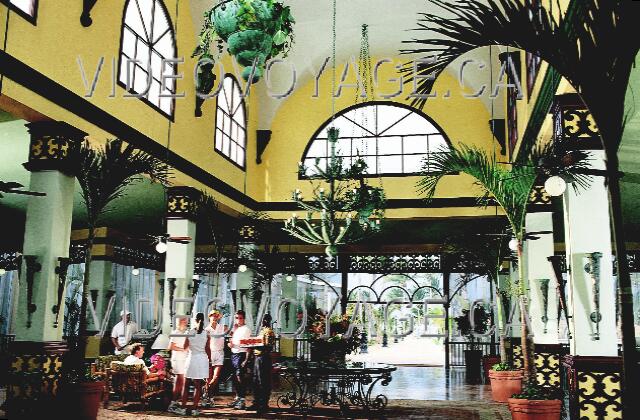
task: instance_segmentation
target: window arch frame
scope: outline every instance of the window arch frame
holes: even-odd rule
[[[244,96],[242,96],[242,91],[241,86],[234,74],[226,72],[222,79],[221,87],[216,97],[216,105],[214,121],[214,143],[213,147],[214,151],[240,169],[246,172],[247,153],[248,147],[248,121],[246,101]],[[224,83],[227,78],[231,79],[233,83],[237,87],[240,94],[240,98],[244,116],[241,128],[244,132],[244,146],[241,146],[244,152],[244,156],[242,164],[240,164],[232,159],[230,155],[226,155],[222,150],[218,150],[216,144],[218,133],[218,111],[219,109],[229,117],[231,121],[235,121],[233,117],[220,107],[220,101],[219,96],[224,94]],[[220,128],[220,132],[229,137],[231,143],[237,144],[237,142],[231,138],[231,135],[224,132],[223,128]]]
[[[441,135],[448,147],[452,148],[452,144],[447,134],[437,122],[431,117],[422,111],[411,106],[403,103],[388,101],[376,100],[363,103],[355,104],[341,110],[335,114],[335,119],[355,109],[364,107],[381,105],[390,106],[401,108],[412,112],[423,118],[433,126],[438,131],[437,135]],[[317,136],[331,124],[332,118],[330,117],[321,124],[314,132],[303,151],[300,161],[304,162],[313,143],[317,140]],[[375,173],[362,175],[366,178],[392,177],[404,177],[419,176],[421,172],[401,173],[379,173]],[[310,180],[314,178],[313,175],[309,176],[299,172],[298,177],[299,180]],[[387,154],[380,155],[376,153],[376,158],[383,156],[390,156]],[[405,156],[404,152],[397,155]],[[394,137],[404,137],[406,136],[398,135]]]
[[[33,15],[31,15],[20,8],[17,5],[13,4],[11,0],[0,0],[0,2],[8,7],[12,11],[19,15],[26,20],[32,24],[37,26],[37,21],[39,4],[39,0],[32,0],[33,4],[33,8],[34,10]]]
[[[121,81],[122,73],[122,61],[125,54],[123,50],[125,29],[128,29],[136,37],[136,41],[140,39],[143,43],[147,44],[148,39],[142,37],[130,26],[126,24],[126,17],[129,6],[131,2],[135,2],[136,8],[140,4],[135,0],[126,0],[122,15],[120,44],[118,52],[118,65],[117,84],[124,89],[127,93],[140,94],[134,90],[135,82],[135,63],[133,73],[134,75],[131,89],[127,89],[126,83]],[[164,57],[160,53],[148,44],[149,58],[150,61],[154,51],[164,59],[178,59],[178,48],[175,30],[171,16],[164,0],[151,0],[156,4],[160,4],[167,19],[173,47],[173,57]],[[171,121],[175,122],[175,114],[176,104],[175,97],[171,98],[171,110],[170,114],[148,99],[150,88],[146,95],[137,98]],[[173,94],[176,96],[178,79],[173,79],[174,83]],[[155,18],[153,9],[151,19],[151,27],[154,27]],[[146,73],[146,69],[143,69],[148,77],[154,77],[153,70],[151,67],[151,73]],[[177,77],[177,62],[173,69],[173,75]],[[160,84],[162,81],[162,75],[166,69],[162,68],[160,74]],[[136,54],[139,46],[137,41],[135,47]],[[136,58],[136,56],[127,58]]]

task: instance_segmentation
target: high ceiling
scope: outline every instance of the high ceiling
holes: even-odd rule
[[[337,2],[336,27],[336,60],[339,65],[359,56],[361,37],[361,24],[369,25],[370,55],[375,58],[394,58],[409,62],[414,56],[400,54],[401,49],[416,48],[405,42],[419,35],[413,31],[417,26],[419,13],[443,11],[425,0],[344,0]],[[332,0],[314,1],[284,0],[285,4],[290,6],[296,22],[294,28],[295,44],[285,61],[296,69],[298,87],[315,77],[327,57],[332,56]],[[498,53],[502,52],[501,47],[495,46],[491,56],[487,47],[472,52],[453,63],[448,69],[457,79],[461,63],[465,60],[471,58],[493,64],[494,85],[499,72]],[[217,0],[191,0],[191,7],[195,36],[199,34],[203,21],[203,13],[217,3]],[[464,86],[476,91],[483,85],[490,85],[492,72],[484,70],[476,72],[466,71],[463,80]],[[281,91],[287,89],[291,82],[290,69],[284,66],[274,66],[272,75],[273,91]],[[270,99],[261,103],[260,125],[266,129],[282,101]],[[494,118],[504,118],[503,107],[492,107],[492,101],[489,95],[482,95],[481,99],[489,112],[493,112]],[[500,97],[492,99],[497,103],[502,103]]]

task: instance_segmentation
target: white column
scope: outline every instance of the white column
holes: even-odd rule
[[[581,189],[577,194],[570,185],[564,194],[565,239],[568,264],[570,268],[568,306],[571,317],[569,326],[572,336],[570,343],[571,354],[585,356],[617,356],[617,332],[616,328],[615,287],[612,271],[612,256],[609,207],[607,188],[604,183],[605,177],[593,176],[591,180],[591,184],[586,190]],[[596,323],[591,320],[597,318],[594,302],[594,292],[592,276],[584,270],[591,253],[601,253],[599,268],[599,311],[601,318],[599,325],[599,337],[596,336]],[[590,150],[590,166],[595,169],[605,169],[604,151]]]
[[[50,341],[60,341],[62,337],[62,319],[65,311],[60,310],[58,328],[53,328],[55,314],[50,310],[57,303],[58,287],[58,278],[55,269],[58,264],[58,257],[68,257],[70,237],[74,187],[74,178],[57,171],[44,171],[31,173],[30,190],[46,192],[45,197],[29,197],[27,208],[23,255],[35,255],[42,269],[33,275],[32,297],[31,301],[33,312],[31,316],[31,325],[27,327],[28,319],[28,296],[27,265],[24,256],[21,274],[18,309],[15,328],[16,340],[45,342]]]
[[[103,322],[108,303],[106,296],[111,286],[113,264],[111,261],[97,260],[92,260],[91,264],[91,268],[89,288],[90,292],[89,297],[91,298],[92,294],[90,291],[97,290],[97,296],[95,304],[95,309],[98,320],[100,324]],[[94,325],[94,321],[88,308],[87,312],[88,328],[91,331],[97,331],[100,329],[100,325]],[[112,311],[115,311],[115,304]]]
[[[525,246],[525,260],[529,294],[529,314],[535,344],[558,344],[557,313],[558,298],[557,293],[557,284],[552,267],[546,257],[554,255],[554,248],[553,233],[536,234],[535,232],[553,232],[552,212],[535,212],[526,214],[526,232],[534,232],[533,235],[539,239],[527,239]],[[547,305],[545,314],[544,301],[546,297]],[[546,295],[543,295],[544,285],[546,285]],[[546,323],[542,318],[546,318]]]

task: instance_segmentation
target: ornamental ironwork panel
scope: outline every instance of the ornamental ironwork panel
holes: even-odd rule
[[[544,185],[537,185],[532,188],[529,198],[528,205],[530,210],[539,210],[540,207],[544,208],[547,211],[552,211],[547,208],[552,204],[551,197],[544,188]]]
[[[5,269],[3,270],[9,271],[18,270],[20,265],[21,259],[21,254],[16,251],[12,252],[4,252],[0,253],[0,268]]]
[[[577,382],[578,408],[579,418],[618,419],[622,419],[622,404],[621,373],[592,372],[582,371],[577,373]]]
[[[348,258],[348,266],[349,272],[380,273],[396,273],[425,272],[442,272],[441,254],[410,254],[388,255],[374,255],[350,255]]]
[[[30,144],[28,162],[24,164],[25,168],[30,171],[49,170],[60,170],[66,173],[72,173],[74,169],[70,159],[77,151],[81,142],[87,134],[66,123],[58,121],[42,121],[26,124],[30,133]]]
[[[535,352],[535,361],[537,381],[539,385],[546,386],[560,386],[560,355],[552,353],[541,353]]]
[[[201,194],[197,189],[190,187],[170,187],[167,191],[168,196],[166,214],[167,218],[172,219],[184,219],[195,220],[197,216],[197,203]]]
[[[164,271],[164,254],[159,254],[156,252],[130,248],[118,245],[113,246],[114,251],[113,256],[113,262],[118,264],[151,269],[158,271]]]
[[[218,259],[212,255],[197,255],[195,258],[194,270],[195,274],[222,273],[228,274],[229,273],[234,273],[238,271],[238,261],[236,258],[229,256],[223,256],[218,265]]]
[[[338,263],[342,257],[341,256],[337,256],[331,259],[324,254],[307,254],[303,256],[304,262],[304,266],[303,271],[310,273],[320,273],[324,272],[333,273],[340,272]]]

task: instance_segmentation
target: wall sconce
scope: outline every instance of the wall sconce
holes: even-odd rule
[[[33,298],[33,286],[35,273],[41,271],[42,266],[37,261],[38,257],[35,255],[24,255],[24,260],[25,258],[27,273],[26,272],[27,280],[27,328],[31,327],[32,314],[37,310],[37,306],[32,302]]]
[[[67,271],[71,261],[69,257],[58,257],[58,265],[55,269],[55,273],[58,277],[57,303],[52,307],[52,311],[55,315],[53,324],[53,328],[57,328],[59,324],[59,314],[61,307],[64,288],[66,281]]]
[[[542,312],[541,321],[543,322],[544,328],[543,333],[545,334],[547,333],[548,311],[548,303],[549,279],[538,279],[541,296]]]
[[[193,275],[193,285],[189,287],[192,289],[192,303],[190,313],[192,313],[196,303],[195,300],[198,293],[199,287],[201,283],[201,279],[200,279],[199,275]]]
[[[169,278],[167,279],[169,286],[169,297],[170,319],[170,325],[173,329],[174,317],[175,313],[173,310],[173,306],[174,294],[176,286],[176,279],[174,278]]]
[[[571,332],[569,326],[569,320],[572,316],[568,315],[568,311],[566,298],[565,291],[565,286],[566,282],[563,277],[561,268],[562,260],[562,256],[547,256],[547,260],[551,263],[556,280],[557,293],[559,298],[558,317],[558,330],[560,327],[560,314],[563,313],[565,317],[567,323],[567,327],[568,338],[572,339]]]
[[[594,311],[590,315],[590,320],[596,324],[596,330],[594,334],[592,334],[594,342],[600,339],[599,323],[602,319],[602,316],[600,312],[600,304],[599,300],[600,288],[600,260],[602,256],[602,252],[594,252],[592,253],[588,253],[585,258],[586,262],[584,266],[584,271],[590,275],[592,282],[592,289],[593,307]]]

